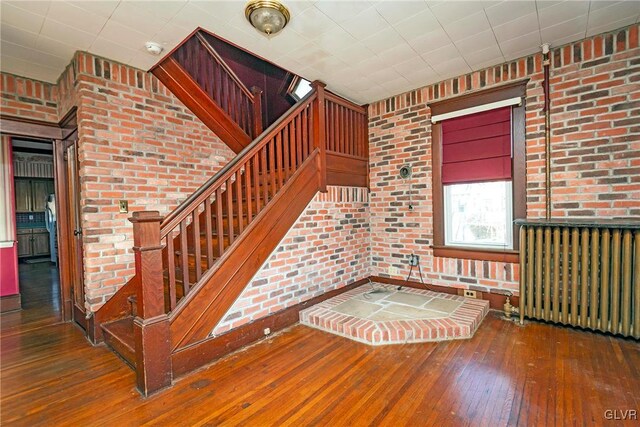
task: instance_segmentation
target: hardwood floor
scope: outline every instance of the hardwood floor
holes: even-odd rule
[[[134,389],[135,374],[104,346],[91,347],[80,330],[68,322],[1,336],[1,412],[3,425],[318,425],[489,425],[606,425],[605,410],[640,410],[640,345],[634,341],[537,323],[522,327],[502,320],[490,312],[472,340],[379,347],[372,347],[302,326],[297,326],[177,381],[172,388],[144,400]]]
[[[3,336],[23,332],[28,329],[38,328],[61,322],[59,273],[57,268],[54,264],[47,262],[33,264],[19,263],[19,280],[22,303],[22,310],[14,312],[3,313],[0,317],[0,330]]]

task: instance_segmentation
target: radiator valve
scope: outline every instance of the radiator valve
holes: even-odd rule
[[[510,304],[510,299],[508,295],[506,298],[506,300],[504,306],[504,314],[507,319],[511,319],[513,310],[514,307]]]

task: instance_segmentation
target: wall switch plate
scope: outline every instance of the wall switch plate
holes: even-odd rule
[[[396,276],[398,275],[398,271],[397,267],[393,266],[389,266],[388,270],[388,274],[391,276]]]
[[[464,296],[470,298],[476,298],[476,291],[470,290],[464,290]]]
[[[270,328],[265,328],[264,331],[264,335],[267,336],[271,334],[271,332]]]
[[[409,258],[409,265],[412,266],[418,266],[419,262],[419,256],[414,254],[411,254]]]
[[[128,201],[126,200],[120,200],[119,203],[119,212],[122,213],[128,213]]]

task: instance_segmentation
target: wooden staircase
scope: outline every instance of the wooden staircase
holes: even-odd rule
[[[136,274],[89,319],[89,337],[95,343],[105,342],[136,371],[138,390],[146,395],[171,385],[173,379],[224,353],[210,334],[318,191],[326,191],[327,185],[367,186],[368,148],[366,107],[356,105],[325,90],[324,84],[317,81],[312,84],[313,90],[266,130],[260,133],[260,116],[259,97],[249,98],[246,90],[217,90],[209,83],[186,78],[178,62],[168,57],[157,70],[156,75],[165,73],[162,80],[197,115],[214,117],[207,124],[239,154],[167,216],[163,218],[155,211],[134,212],[132,217]],[[222,79],[224,85],[238,86],[239,81],[225,71],[224,63],[211,52],[213,59],[211,78]],[[247,140],[252,133],[257,135],[249,144]],[[195,36],[194,43],[204,43]]]

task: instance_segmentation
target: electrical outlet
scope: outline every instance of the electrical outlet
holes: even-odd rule
[[[128,201],[126,200],[119,200],[119,212],[122,213],[128,213]]]
[[[396,276],[398,275],[398,271],[397,267],[393,266],[389,266],[388,270],[388,274],[391,276]]]
[[[470,290],[464,290],[464,296],[470,298],[476,298],[476,291]]]
[[[412,266],[418,266],[419,262],[419,256],[414,254],[411,254],[409,258],[409,265]]]
[[[270,328],[265,328],[264,331],[264,335],[267,336],[271,334],[271,332]]]

